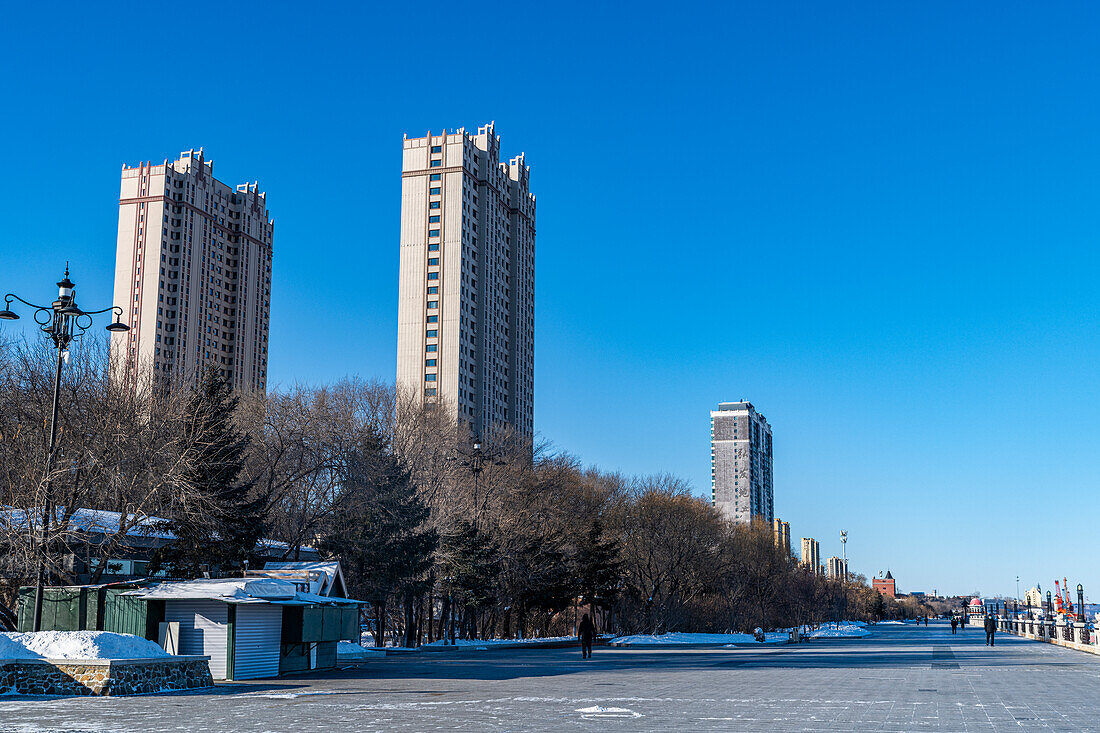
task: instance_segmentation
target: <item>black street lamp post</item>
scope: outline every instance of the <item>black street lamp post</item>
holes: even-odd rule
[[[1084,623],[1085,619],[1084,599],[1083,590],[1083,585],[1079,583],[1077,587],[1078,605],[1078,616],[1077,620]]]
[[[34,309],[34,319],[44,333],[50,337],[57,352],[53,389],[49,437],[43,485],[43,510],[41,524],[41,540],[38,548],[37,573],[33,620],[33,631],[40,631],[45,571],[45,559],[49,537],[49,527],[53,511],[50,488],[52,466],[56,451],[58,425],[59,396],[62,370],[68,348],[73,340],[81,338],[91,325],[94,315],[110,312],[115,313],[115,320],[105,328],[111,332],[126,332],[130,328],[121,322],[122,307],[114,306],[94,311],[84,311],[77,306],[75,299],[75,285],[68,279],[69,272],[66,266],[64,279],[56,284],[59,290],[58,298],[49,306],[40,306],[11,293],[6,294],[4,310],[0,311],[0,320],[16,320],[21,317],[11,310],[12,301],[18,301]]]
[[[464,453],[459,450],[460,458],[451,457],[447,460],[457,461],[461,465],[468,468],[473,477],[474,524],[475,529],[479,529],[479,522],[481,511],[481,504],[479,496],[479,477],[486,465],[504,465],[500,454],[496,449],[484,450],[480,441],[475,441],[471,453]]]

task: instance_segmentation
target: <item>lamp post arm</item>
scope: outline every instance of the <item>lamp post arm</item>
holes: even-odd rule
[[[123,310],[121,306],[113,305],[103,309],[92,311],[82,311],[82,314],[90,316],[105,313],[109,311],[114,312],[120,319],[123,314]]]
[[[28,301],[13,293],[7,293],[4,297],[6,304],[10,305],[13,299],[38,310],[50,311],[52,308],[48,306],[42,306]]]

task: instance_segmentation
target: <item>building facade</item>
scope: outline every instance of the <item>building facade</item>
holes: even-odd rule
[[[801,538],[801,564],[811,569],[811,572],[816,574],[820,573],[821,566],[820,559],[820,549],[819,542],[812,538],[804,538]]]
[[[789,555],[791,551],[790,540],[790,528],[788,523],[776,518],[773,522],[773,530],[776,546],[781,548]]]
[[[421,403],[432,400],[454,411],[457,421],[474,436],[485,437],[504,426],[526,440],[533,436],[533,389],[535,198],[529,189],[529,169],[522,154],[504,163],[499,158],[499,138],[492,123],[471,134],[462,129],[403,141],[397,382],[402,394]]]
[[[131,380],[141,375],[170,380],[195,380],[206,366],[212,366],[238,391],[266,390],[273,232],[273,222],[266,207],[266,194],[253,182],[232,188],[214,178],[213,165],[200,149],[183,152],[177,161],[122,167],[114,297],[125,309],[131,331],[112,335],[111,346],[116,366]]]
[[[826,562],[826,574],[829,579],[843,579],[847,577],[847,569],[845,561],[841,558],[834,556],[828,558]]]
[[[711,411],[712,502],[728,520],[745,523],[759,519],[771,526],[774,518],[772,451],[772,431],[767,421],[748,401],[720,403],[717,411]]]
[[[896,583],[889,569],[883,578],[876,578],[872,579],[872,588],[884,596],[894,598],[897,596]]]

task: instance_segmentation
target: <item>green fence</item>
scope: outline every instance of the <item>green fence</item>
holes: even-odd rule
[[[109,588],[99,587],[52,587],[44,589],[43,597],[41,630],[52,631],[98,630],[132,634],[157,642],[160,622],[164,619],[164,601],[151,601],[123,595],[130,587]],[[35,587],[22,587],[19,591],[17,610],[19,631],[32,631],[33,625]]]
[[[80,587],[44,588],[41,615],[41,630],[49,631],[98,630],[99,624],[100,598],[96,588]],[[33,631],[35,587],[20,587],[17,605],[18,631]]]

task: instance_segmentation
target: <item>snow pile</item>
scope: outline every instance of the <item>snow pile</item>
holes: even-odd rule
[[[133,635],[98,631],[41,631],[43,632],[0,633],[0,659],[135,659],[167,657],[171,656],[155,643]]]
[[[880,625],[904,625],[904,622],[896,620],[888,620],[886,621],[881,621],[877,623]]]
[[[560,642],[577,641],[577,636],[561,636],[559,637],[548,637],[521,639],[493,639],[489,640],[479,639],[455,639],[455,647],[485,647],[497,645],[534,644],[545,642]],[[449,639],[445,645],[443,640],[438,640],[429,644],[421,645],[427,648],[440,648],[451,645]]]
[[[610,707],[598,705],[577,709],[576,712],[581,713],[583,719],[608,718],[639,718],[643,715],[629,709],[617,707]]]
[[[372,648],[368,648],[352,642],[340,641],[337,647],[337,653],[338,659],[355,659],[378,658],[384,658],[386,655],[383,650]]]
[[[659,635],[634,635],[617,637],[608,642],[613,646],[650,645],[732,644],[753,644],[758,643],[752,634],[742,633],[719,634],[707,633],[685,633],[676,632]],[[765,634],[765,642],[773,643],[789,640],[789,632],[769,632]]]
[[[822,627],[814,631],[810,632],[807,636],[812,639],[821,638],[862,638],[870,635],[871,632],[867,631],[862,625],[848,624],[837,627],[831,626]]]

